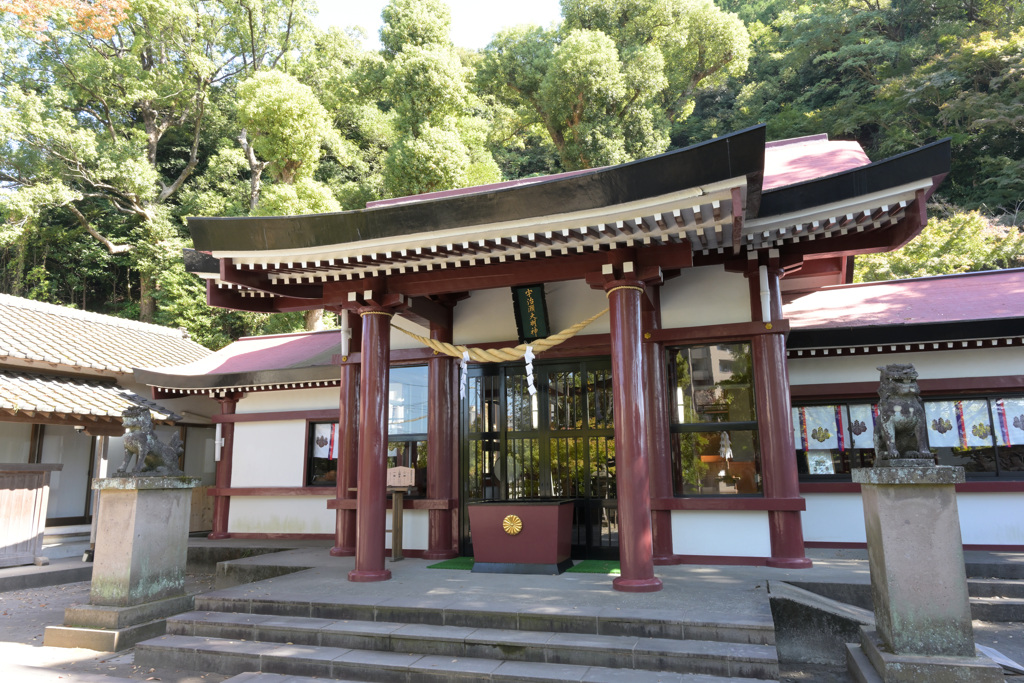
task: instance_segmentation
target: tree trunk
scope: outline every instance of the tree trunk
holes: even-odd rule
[[[140,274],[140,310],[139,319],[143,322],[151,323],[155,320],[156,303],[153,294],[155,282],[153,277],[144,274]]]
[[[323,319],[324,309],[315,309],[305,311],[305,331],[317,331],[325,329]]]

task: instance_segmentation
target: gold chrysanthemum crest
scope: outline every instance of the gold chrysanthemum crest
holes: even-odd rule
[[[502,525],[504,530],[509,536],[514,536],[520,533],[523,525],[521,519],[517,515],[511,514],[503,518]]]

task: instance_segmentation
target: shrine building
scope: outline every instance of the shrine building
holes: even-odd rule
[[[658,591],[657,565],[687,562],[807,567],[806,545],[863,546],[863,523],[857,531],[859,496],[848,469],[870,463],[877,364],[915,361],[935,424],[946,428],[935,440],[941,462],[973,463],[987,478],[978,495],[1002,495],[1007,510],[1024,506],[1024,446],[1023,314],[999,306],[985,275],[930,279],[924,295],[919,282],[851,285],[855,255],[892,250],[912,240],[926,224],[926,202],[951,168],[948,139],[873,164],[856,143],[829,141],[824,135],[769,143],[761,126],[628,164],[371,203],[363,210],[320,215],[189,219],[196,251],[185,254],[188,270],[206,278],[209,304],[241,311],[278,312],[325,308],[339,313],[344,329],[243,339],[189,366],[135,371],[157,400],[192,395],[211,397],[221,404],[212,537],[334,539],[333,555],[355,555],[351,581],[386,580],[391,517],[385,477],[392,466],[416,470],[403,502],[402,545],[406,554],[435,560],[474,554],[467,508],[482,500],[572,501],[572,557],[620,559],[619,591]],[[979,547],[1024,547],[1024,533],[1010,521],[991,521],[964,542]],[[969,289],[974,297],[947,320],[926,305],[932,294],[955,297]],[[1010,270],[1000,286],[1024,293],[1024,273]],[[1005,419],[1020,408],[1020,430]]]

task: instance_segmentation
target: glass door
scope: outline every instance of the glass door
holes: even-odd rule
[[[601,359],[535,365],[536,394],[530,395],[523,364],[482,366],[471,370],[467,385],[467,396],[462,405],[462,552],[469,555],[472,550],[465,505],[471,501],[491,499],[567,498],[574,499],[573,558],[618,558],[618,525],[615,485],[614,442],[610,361]]]

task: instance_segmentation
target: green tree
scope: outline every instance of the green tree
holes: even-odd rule
[[[735,15],[719,10],[711,0],[562,0],[563,23],[556,31],[530,25],[501,31],[487,47],[478,77],[478,88],[492,91],[500,102],[514,109],[526,122],[544,127],[567,170],[617,163],[662,152],[668,147],[670,125],[689,116],[697,93],[745,71],[749,54],[749,37],[743,24]]]
[[[905,247],[891,252],[858,256],[855,261],[854,282],[864,282],[960,273],[1024,266],[1024,232],[999,224],[976,211],[966,212],[950,207],[940,207],[945,214],[940,218],[931,220],[919,236]]]
[[[279,71],[264,71],[255,74],[238,85],[238,122],[242,130],[238,137],[251,171],[250,194],[250,211],[258,215],[273,215],[287,212],[298,213],[338,211],[340,206],[330,193],[327,187],[312,178],[320,161],[322,145],[341,143],[326,111],[310,87],[301,83],[294,77]],[[269,172],[276,184],[264,191],[262,184],[262,174],[265,169]],[[261,202],[261,192],[271,195]]]
[[[48,211],[66,212],[113,256],[126,255],[138,279],[137,296],[139,317],[153,321],[159,277],[170,260],[179,260],[183,237],[173,219],[174,199],[200,163],[200,148],[213,88],[256,66],[287,58],[311,12],[304,0],[281,2],[210,3],[199,0],[135,0],[123,19],[107,31],[82,30],[75,16],[59,10],[42,18],[46,26],[23,27],[13,14],[0,13],[5,69],[0,79],[0,199],[6,243],[18,245],[17,233],[39,229],[41,217]]]
[[[384,160],[383,180],[386,192],[392,197],[500,181],[500,172],[485,144],[487,127],[473,123],[472,100],[466,85],[471,72],[463,63],[450,40],[450,10],[441,0],[392,0],[383,10],[384,23],[381,32],[385,92],[381,93],[385,104],[391,114],[396,136]]]

